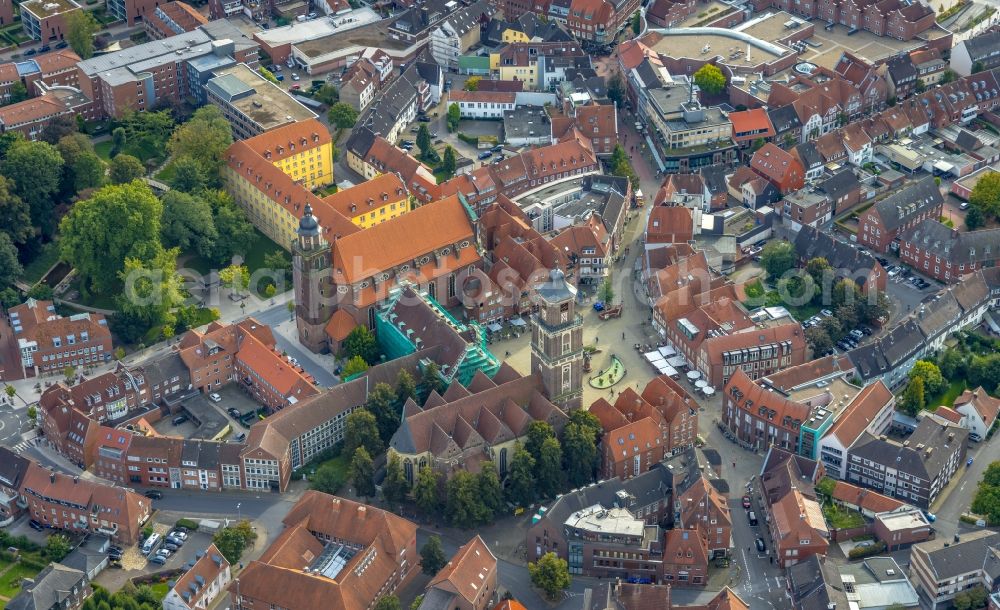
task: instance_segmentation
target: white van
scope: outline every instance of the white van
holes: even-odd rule
[[[143,555],[149,555],[156,547],[159,543],[161,539],[160,534],[154,532],[150,537],[145,540],[142,546],[141,551]]]

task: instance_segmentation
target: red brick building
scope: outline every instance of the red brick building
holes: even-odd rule
[[[800,162],[795,156],[771,143],[767,143],[755,152],[750,162],[750,168],[758,174],[776,186],[782,194],[786,194],[801,189],[804,184],[805,171]]]
[[[780,566],[786,568],[802,561],[813,555],[825,555],[829,546],[829,532],[820,506],[816,499],[796,488],[792,489],[768,508],[771,518],[769,527],[775,547],[774,551]]]
[[[858,221],[858,243],[879,252],[887,252],[894,240],[911,230],[916,228],[927,219],[939,219],[943,206],[943,197],[932,176],[925,176],[882,199],[860,214]]]
[[[679,515],[679,519],[674,523],[674,527],[698,532],[703,540],[708,555],[713,558],[727,556],[732,545],[732,517],[726,496],[713,486],[709,480],[700,476],[697,481],[693,484],[675,500],[675,515]]]
[[[141,528],[151,515],[151,502],[145,497],[120,487],[111,487],[76,477],[50,471],[36,464],[31,463],[21,485],[20,493],[28,505],[28,511],[32,518],[45,525],[75,533],[90,533],[107,535],[118,544],[127,545],[135,544],[140,538]]]
[[[619,7],[608,0],[572,0],[566,22],[567,30],[579,40],[600,43],[611,43],[618,31],[628,24],[632,16],[638,7],[638,0],[627,0]]]
[[[208,20],[192,6],[179,0],[172,0],[156,7],[153,11],[144,15],[144,28],[150,39],[157,40],[185,33],[193,30],[198,26],[206,24]]]
[[[934,12],[929,6],[919,3],[906,4],[900,0],[891,0],[878,2],[874,0],[835,0],[828,2],[820,2],[813,0],[798,2],[791,0],[754,0],[753,5],[756,12],[769,8],[779,9],[807,19],[821,19],[829,23],[839,24],[849,28],[863,29],[879,36],[887,36],[907,41],[935,26]],[[948,36],[947,47],[951,46],[950,36]]]
[[[674,529],[666,532],[664,536],[663,549],[662,582],[679,586],[704,586],[707,582],[708,574],[708,553],[705,541],[697,532],[685,529]]]
[[[22,370],[26,376],[60,374],[68,367],[80,367],[99,364],[110,360],[113,352],[111,334],[103,314],[84,313],[66,317],[58,315],[52,302],[29,299],[24,303],[8,310],[9,319],[20,353]]]
[[[995,266],[1000,259],[1000,229],[986,229],[964,232],[950,228],[933,218],[927,218],[915,228],[908,230],[900,236],[899,256],[901,260],[920,272],[943,282],[951,283],[958,282],[960,278],[981,268]]]
[[[793,452],[797,449],[800,425],[809,418],[810,406],[789,400],[778,393],[768,391],[753,381],[742,369],[738,368],[732,376],[724,391],[722,410],[722,420],[727,429],[740,440],[758,449],[774,445]]]

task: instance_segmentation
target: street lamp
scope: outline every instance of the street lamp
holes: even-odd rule
[[[236,507],[238,512],[238,522],[240,522],[242,521],[241,516],[241,503],[237,503]]]

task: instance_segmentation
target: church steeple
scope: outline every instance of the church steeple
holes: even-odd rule
[[[313,214],[313,210],[311,204],[307,203],[304,209],[304,213],[300,220],[297,231],[299,248],[305,251],[309,251],[314,250],[325,245],[325,241],[322,237],[322,229],[317,218]]]
[[[331,277],[331,247],[323,237],[323,230],[310,204],[306,204],[297,231],[297,239],[292,242],[293,279],[296,308],[296,320],[300,341],[314,352],[321,352],[327,348],[325,335],[323,330],[333,311]]]

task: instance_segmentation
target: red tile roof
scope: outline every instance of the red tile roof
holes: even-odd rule
[[[883,382],[879,380],[863,388],[843,410],[827,434],[834,435],[844,447],[850,447],[854,442],[873,421],[878,413],[887,405],[894,401],[894,396]]]
[[[843,481],[837,481],[833,490],[832,496],[834,500],[859,508],[865,512],[877,513],[895,510],[906,505],[904,502],[891,498],[868,489],[864,489]]]
[[[743,111],[738,111],[730,113],[729,118],[733,126],[733,133],[734,139],[747,138],[753,139],[774,137],[775,132],[766,110],[762,108],[756,108]]]

